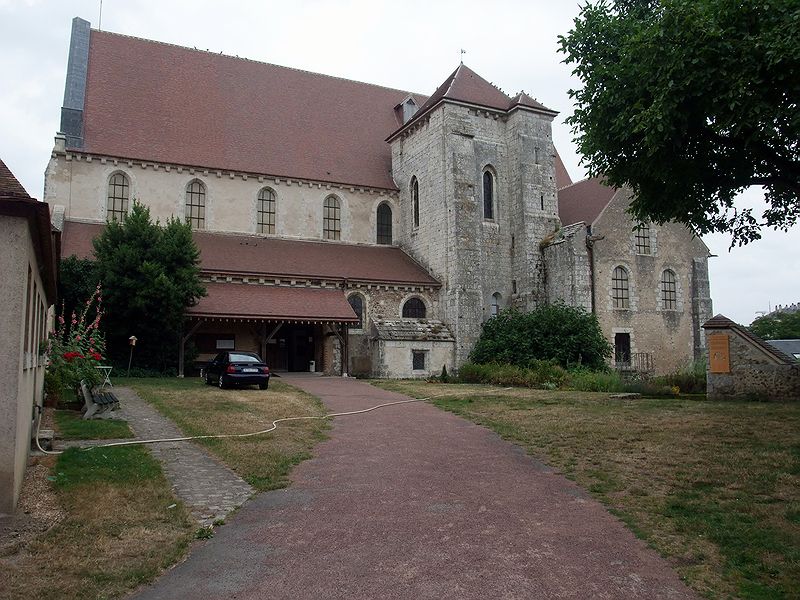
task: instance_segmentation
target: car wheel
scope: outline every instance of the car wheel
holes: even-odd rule
[[[224,379],[222,374],[220,374],[218,380],[218,385],[220,389],[225,389],[226,387]]]
[[[260,390],[264,390],[268,389],[269,381],[265,381],[267,382],[261,383],[259,384],[259,388]]]

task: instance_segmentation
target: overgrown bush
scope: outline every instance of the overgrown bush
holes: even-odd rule
[[[533,360],[527,368],[509,364],[489,363],[485,364],[467,363],[459,368],[458,378],[460,382],[490,384],[504,386],[526,387],[537,388],[541,387],[553,389],[562,385],[566,378],[567,372],[556,363],[549,361],[537,361]]]
[[[563,367],[580,366],[597,369],[605,367],[605,359],[611,355],[611,346],[603,335],[596,317],[582,308],[557,303],[542,306],[527,313],[514,309],[505,310],[485,323],[480,337],[470,357],[472,362],[482,364],[494,362],[526,368],[534,361],[554,361]]]
[[[681,393],[690,394],[702,394],[706,393],[706,364],[704,360],[694,361],[685,367],[673,373],[654,378],[654,383],[662,387],[678,388]]]
[[[591,370],[583,368],[576,368],[570,370],[568,374],[567,386],[577,391],[596,392],[620,392],[624,390],[626,385],[618,372],[610,369],[600,370]]]

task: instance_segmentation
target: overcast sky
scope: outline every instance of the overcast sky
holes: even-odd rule
[[[428,94],[456,68],[464,48],[464,63],[511,95],[522,89],[560,113],[554,124],[554,141],[574,181],[584,177],[572,136],[563,119],[573,111],[567,91],[579,85],[557,51],[557,35],[566,33],[578,11],[578,2],[545,0],[478,2],[467,1],[296,1],[292,2],[175,0],[171,1],[103,0],[102,29]],[[42,198],[44,172],[59,124],[72,16],[80,16],[98,28],[101,0],[0,0],[0,68],[3,84],[0,88],[0,156],[34,197]],[[716,258],[710,259],[714,311],[746,324],[771,306],[800,301],[800,227],[787,233],[767,231],[761,241],[728,252],[729,236],[710,235],[704,239]],[[762,195],[753,189],[742,200],[742,205],[758,205]]]

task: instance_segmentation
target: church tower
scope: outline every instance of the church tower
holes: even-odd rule
[[[528,310],[546,301],[541,241],[558,228],[557,169],[558,161],[552,139],[552,120],[557,114],[523,93],[511,98],[462,63],[416,112],[403,111],[405,123],[387,139],[391,143],[393,178],[400,191],[399,244],[442,282],[439,318],[449,326],[456,339],[456,365],[464,363],[481,332],[481,324],[500,310],[513,305]]]

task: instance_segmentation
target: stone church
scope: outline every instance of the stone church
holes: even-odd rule
[[[73,20],[61,125],[46,173],[44,200],[53,205],[56,224],[62,231],[62,256],[92,257],[91,241],[109,219],[123,219],[135,200],[148,206],[154,218],[185,217],[195,230],[207,295],[188,311],[180,358],[186,373],[224,348],[260,352],[274,370],[308,370],[385,377],[418,377],[456,369],[466,361],[485,321],[511,305],[528,310],[542,303],[562,301],[594,311],[615,351],[612,362],[621,368],[668,372],[702,354],[701,324],[711,316],[706,245],[683,226],[635,224],[625,212],[631,196],[593,179],[573,183],[553,146],[552,123],[557,113],[522,92],[511,98],[461,63],[430,96],[97,30],[78,17]]]

